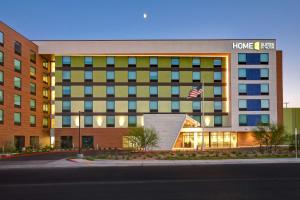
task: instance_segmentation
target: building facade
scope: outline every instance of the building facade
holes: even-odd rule
[[[296,128],[299,135],[300,129],[300,108],[284,108],[283,111],[283,119],[284,123],[283,124],[288,135],[294,135],[295,133]]]
[[[161,145],[158,149],[166,150],[175,149],[195,149],[200,145],[206,148],[221,148],[247,146],[256,145],[251,133],[257,123],[282,123],[282,55],[281,51],[276,50],[276,41],[272,39],[268,40],[219,40],[100,40],[94,41],[84,40],[76,41],[64,40],[28,41],[36,46],[37,57],[49,65],[50,104],[51,120],[48,140],[51,145],[61,148],[67,148],[78,147],[78,134],[80,125],[81,139],[81,146],[88,148],[120,148],[129,146],[126,135],[130,127],[143,126],[157,128],[161,139]],[[204,89],[203,97],[188,99],[187,96],[192,88]],[[6,110],[3,106],[4,113],[2,119],[6,119]],[[44,71],[42,62],[39,70]],[[35,80],[43,79],[42,76]]]

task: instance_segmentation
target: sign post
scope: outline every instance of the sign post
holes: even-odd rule
[[[297,160],[298,158],[298,149],[297,144],[298,146],[297,132],[297,128],[295,128],[295,155]]]

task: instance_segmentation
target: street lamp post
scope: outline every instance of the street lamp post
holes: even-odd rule
[[[295,128],[295,151],[296,159],[298,159],[298,146],[297,148],[298,144],[297,133],[297,128]]]
[[[78,113],[78,153],[77,157],[80,158],[84,157],[83,156],[81,149],[81,115],[80,117],[81,112],[79,110]]]

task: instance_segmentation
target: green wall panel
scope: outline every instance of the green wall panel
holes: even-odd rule
[[[93,59],[93,66],[96,67],[106,67],[106,57],[104,56],[94,56]]]
[[[71,71],[71,82],[84,82],[84,71]]]
[[[171,67],[171,62],[170,57],[158,57],[158,67]]]
[[[193,82],[192,79],[192,72],[188,71],[181,71],[180,74],[180,82],[189,82],[189,83]]]
[[[104,71],[93,71],[93,82],[106,82],[106,72]]]
[[[158,97],[171,97],[171,87],[169,86],[159,86],[158,89]]]
[[[128,72],[126,71],[115,71],[115,82],[128,82]]]
[[[180,60],[180,68],[192,68],[192,58],[190,57],[181,57]]]
[[[158,74],[158,81],[161,82],[171,82],[171,72],[167,71],[159,71]]]
[[[149,57],[145,57],[143,56],[141,57],[136,57],[137,59],[137,65],[135,66],[140,67],[149,67]]]
[[[84,67],[84,56],[72,56],[71,59],[71,66],[74,67]]]
[[[62,56],[56,56],[55,59],[55,67],[62,67]]]
[[[214,81],[214,73],[209,71],[210,72],[204,71],[202,71],[201,74],[201,80],[205,83],[213,83]]]
[[[137,71],[137,80],[135,81],[140,82],[149,82],[149,71]]]
[[[208,58],[205,57],[201,58],[201,68],[213,68],[214,67],[213,64],[213,60],[215,59],[211,58]]]
[[[62,82],[62,71],[55,71],[55,82],[57,83]]]
[[[115,67],[128,67],[128,57],[118,56],[116,57],[115,58]]]

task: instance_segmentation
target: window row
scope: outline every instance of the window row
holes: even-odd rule
[[[238,53],[238,64],[252,65],[265,64],[269,64],[269,54],[267,53]]]
[[[22,119],[22,113],[20,112],[15,112],[13,113],[14,119],[14,124],[17,125],[21,125]],[[36,120],[36,116],[34,115],[30,115],[29,118],[30,125],[31,127],[35,127],[37,123]],[[44,128],[50,127],[49,126],[49,118],[44,117],[42,121],[42,124]],[[5,115],[4,110],[0,109],[0,124],[3,124],[4,122]]]
[[[239,80],[269,80],[269,69],[267,68],[259,68],[261,69],[255,68],[255,69],[253,68],[249,69],[251,68],[245,69],[247,68],[239,68],[238,70],[238,74]]]
[[[270,107],[268,99],[239,99],[239,110],[242,111],[268,111]]]
[[[239,95],[247,95],[251,96],[260,95],[269,95],[269,84],[265,83],[263,84],[240,84],[238,85],[238,89]]]
[[[270,122],[270,118],[269,114],[240,114],[239,117],[239,125],[242,126],[257,126],[259,124],[269,124]]]

